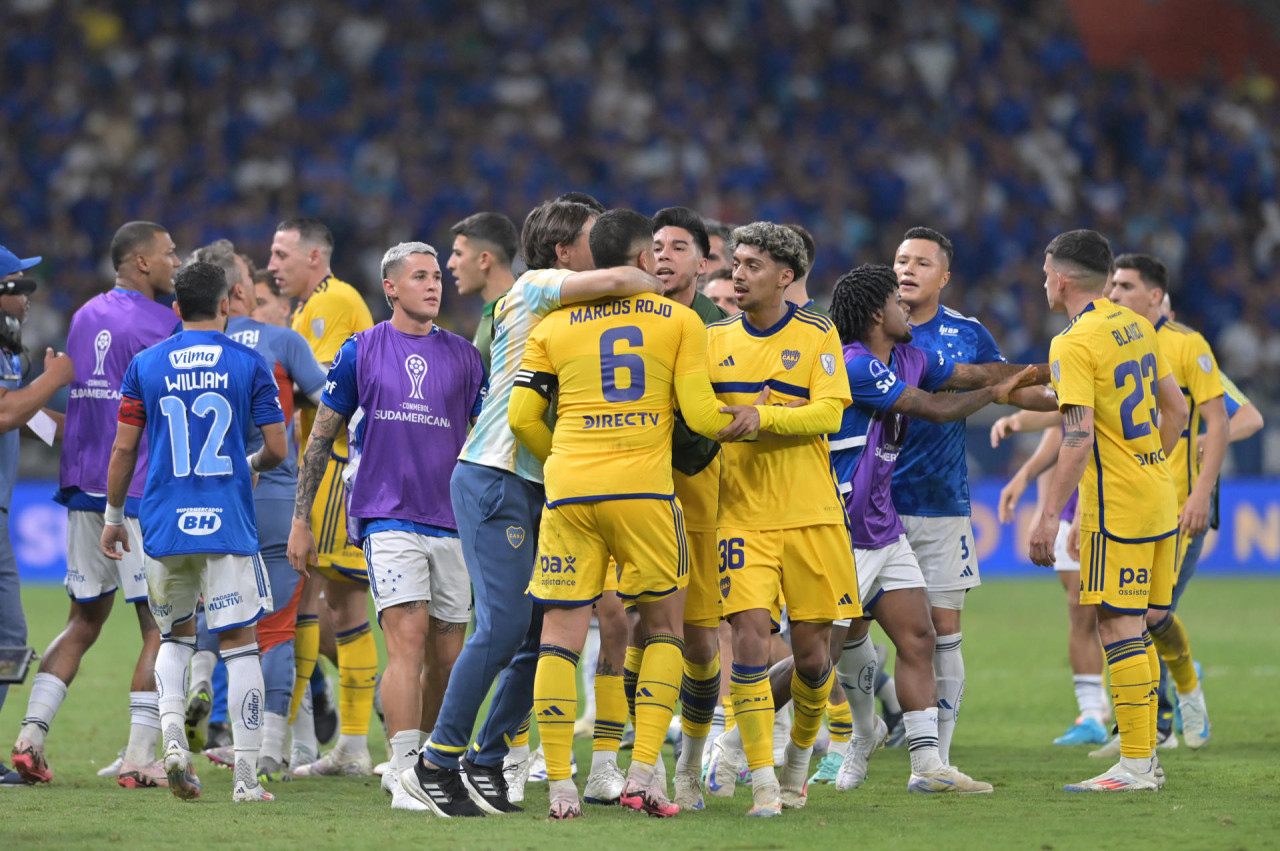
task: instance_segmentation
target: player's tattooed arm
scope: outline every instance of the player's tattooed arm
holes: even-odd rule
[[[955,363],[951,377],[938,388],[945,390],[974,390],[999,383],[1026,370],[1027,366],[998,362],[982,364]],[[1040,364],[1033,367],[1031,372],[1025,375],[1016,387],[1022,387],[1047,383],[1050,379],[1048,364]]]
[[[1094,437],[1093,428],[1093,408],[1074,405],[1069,405],[1064,407],[1062,414],[1064,432],[1062,440],[1062,446],[1075,448],[1092,446]]]
[[[321,482],[327,467],[334,441],[346,424],[346,418],[326,405],[320,404],[300,466],[294,516],[295,520],[308,520]]]
[[[1034,564],[1049,567],[1055,563],[1054,548],[1061,512],[1080,481],[1092,452],[1094,436],[1094,411],[1091,406],[1067,405],[1062,408],[1064,432],[1056,466],[1044,504],[1031,532],[1029,540],[1029,555]]]

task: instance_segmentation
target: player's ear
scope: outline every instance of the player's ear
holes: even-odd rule
[[[478,255],[477,262],[478,267],[483,271],[487,271],[493,264],[493,255],[487,251],[483,251]]]
[[[391,306],[396,294],[396,287],[394,282],[390,279],[384,279],[382,283],[384,295],[384,298],[387,302],[389,306]]]
[[[175,300],[172,305],[172,308],[175,314],[180,321],[183,319],[181,309],[179,303]]]

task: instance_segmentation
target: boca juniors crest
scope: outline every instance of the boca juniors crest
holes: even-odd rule
[[[506,537],[509,544],[514,548],[518,549],[524,542],[526,535],[525,531],[522,527],[514,526],[509,526],[506,530]]]
[[[781,352],[781,360],[783,365],[786,370],[791,370],[798,362],[800,358],[800,353],[796,350],[788,349]]]

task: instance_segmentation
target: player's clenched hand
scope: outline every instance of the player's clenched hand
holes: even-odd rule
[[[127,528],[123,525],[105,525],[100,541],[100,547],[104,555],[113,560],[122,560],[124,552],[131,552],[128,539]],[[122,546],[123,552],[116,545]]]
[[[1054,545],[1058,529],[1058,519],[1041,511],[1030,537],[1029,556],[1031,561],[1038,566],[1051,567],[1055,564]]]
[[[1016,389],[1036,383],[1037,370],[1036,366],[1029,366],[1018,373],[993,386],[995,396],[994,401],[999,404],[1009,404],[1009,395]]]
[[[1207,530],[1210,511],[1210,500],[1208,496],[1201,497],[1197,494],[1193,493],[1188,499],[1184,507],[1180,521],[1180,530],[1183,535],[1194,537],[1203,533]]]
[[[318,557],[316,544],[314,536],[308,524],[304,521],[295,520],[292,525],[287,546],[286,554],[292,568],[303,577],[309,577],[308,565],[318,563]]]
[[[1001,524],[1007,524],[1013,521],[1017,504],[1026,489],[1026,481],[1019,475],[1015,475],[1000,492],[998,506],[998,516]]]
[[[990,434],[990,442],[992,449],[997,448],[1001,440],[1008,438],[1010,435],[1019,431],[1017,416],[1004,416],[996,420],[991,429]]]

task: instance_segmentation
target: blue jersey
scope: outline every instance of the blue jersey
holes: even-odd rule
[[[215,331],[184,331],[137,354],[128,366],[121,388],[121,421],[144,427],[151,451],[140,515],[145,552],[153,558],[192,553],[254,555],[258,550],[252,479],[246,455],[252,429],[284,421],[276,384],[261,355]]]
[[[310,396],[320,391],[324,386],[326,374],[316,360],[308,343],[299,333],[289,328],[262,323],[244,316],[229,319],[226,334],[232,339],[254,350],[264,358],[279,389],[279,397],[286,423],[292,422],[293,406],[293,384],[297,384],[303,394]],[[292,428],[285,428],[288,447],[285,460],[275,468],[261,474],[255,491],[256,499],[286,499],[292,502],[296,495],[297,471],[297,450],[292,438]],[[255,429],[250,436],[248,450],[251,454],[263,444],[261,434]]]
[[[921,421],[913,423],[900,452],[892,483],[893,500],[899,514],[907,516],[969,516],[971,512],[968,482],[965,420],[938,425]],[[976,364],[1006,361],[992,337],[980,321],[941,306],[932,320],[912,326],[912,345],[940,354],[957,363]]]

